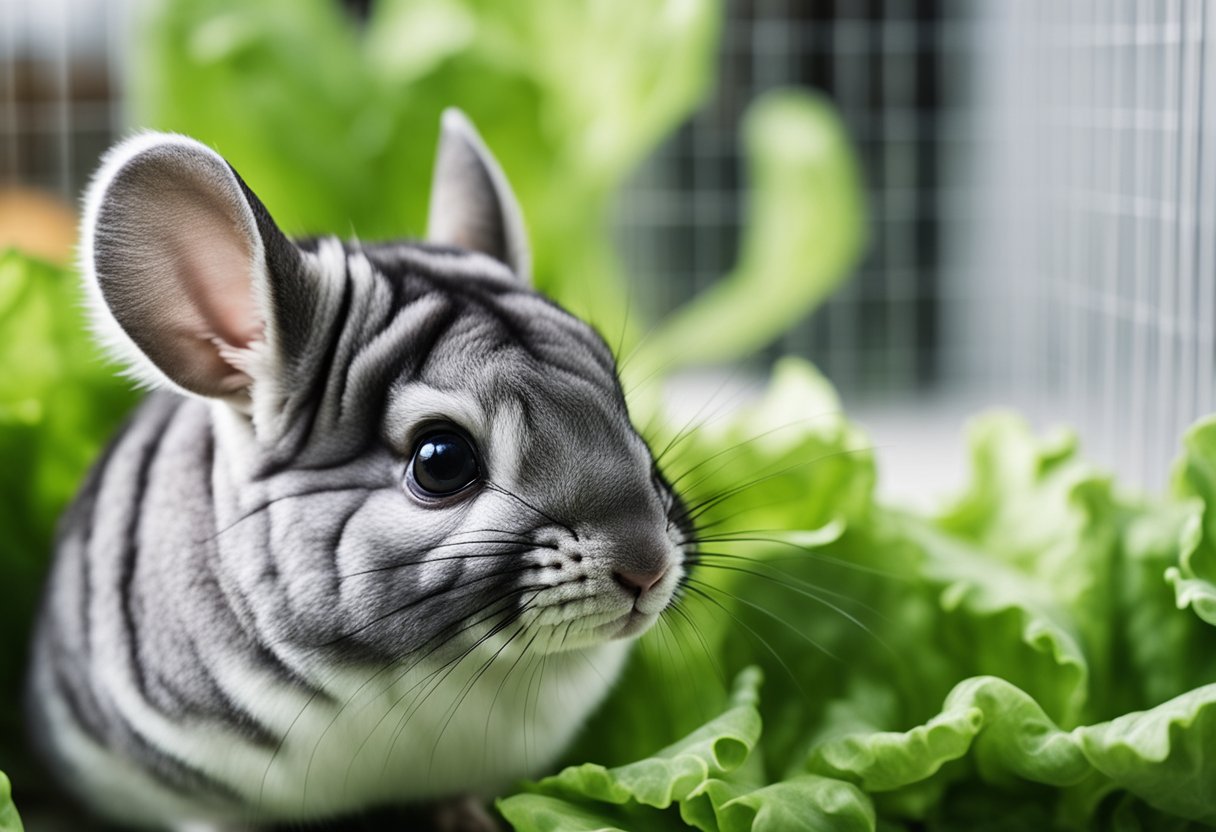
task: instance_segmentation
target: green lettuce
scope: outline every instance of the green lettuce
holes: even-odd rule
[[[75,491],[85,471],[135,400],[134,392],[97,355],[84,320],[76,275],[65,269],[25,257],[13,251],[0,252],[0,422],[0,458],[5,463],[0,485],[0,628],[8,649],[0,650],[0,767],[13,773],[25,768],[19,698],[25,651],[56,519]]]
[[[9,779],[0,771],[0,832],[23,832],[24,828],[11,799],[11,789]]]

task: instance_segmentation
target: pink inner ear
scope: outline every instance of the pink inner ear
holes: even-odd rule
[[[198,337],[206,338],[211,335],[234,347],[244,348],[263,335],[263,324],[254,302],[251,274],[253,251],[248,242],[233,238],[231,229],[205,228],[208,221],[214,221],[214,217],[204,217],[199,239],[179,245],[178,255],[180,266],[177,277],[181,284],[180,290],[195,313]]]
[[[111,300],[117,318],[156,365],[182,387],[207,396],[229,397],[240,392],[252,382],[245,369],[232,363],[232,348],[243,349],[264,337],[264,322],[256,286],[256,233],[248,224],[248,208],[234,186],[217,188],[214,181],[184,183],[152,193],[139,210],[144,223],[140,241],[143,257],[133,256],[131,262],[141,274],[143,298],[132,298],[125,311]],[[120,291],[124,294],[135,287],[125,286]]]

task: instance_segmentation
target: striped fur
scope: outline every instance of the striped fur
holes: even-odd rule
[[[630,422],[610,349],[593,330],[536,293],[494,254],[421,244],[348,245],[331,238],[288,244],[242,182],[259,235],[255,267],[267,282],[255,290],[267,337],[242,349],[262,352],[254,362],[231,345],[219,345],[229,371],[248,374],[248,387],[205,398],[182,384],[150,394],[96,466],[64,519],[35,640],[29,714],[37,739],[62,780],[96,811],[121,822],[151,828],[253,827],[468,793],[489,795],[550,765],[619,672],[629,638],[654,623],[683,576],[684,513]],[[454,422],[480,450],[486,480],[469,498],[435,508],[412,500],[402,485],[414,442],[436,419]],[[123,347],[149,378],[179,369],[124,330]],[[614,570],[667,569],[658,585],[637,597],[617,583]],[[445,228],[459,228],[459,200],[448,195]],[[105,254],[86,264],[104,284]],[[95,199],[111,199],[104,180],[94,187]],[[138,152],[160,146],[145,136]]]

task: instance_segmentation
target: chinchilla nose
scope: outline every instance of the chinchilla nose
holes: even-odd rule
[[[614,580],[623,588],[639,597],[659,582],[667,572],[667,566],[645,571],[623,570],[619,569],[613,572]]]

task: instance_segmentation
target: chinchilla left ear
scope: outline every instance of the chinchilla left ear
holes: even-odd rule
[[[223,400],[246,412],[254,411],[259,392],[271,398],[289,382],[293,355],[307,335],[317,298],[298,249],[282,234],[261,203],[223,158],[197,141],[180,135],[147,133],[126,140],[110,151],[87,193],[82,238],[83,265],[100,334],[139,379],[205,397]]]
[[[506,264],[525,282],[530,281],[531,262],[524,222],[518,202],[502,170],[467,117],[458,109],[450,108],[442,114],[441,132],[431,191],[427,238],[432,242],[457,246],[487,254]]]

